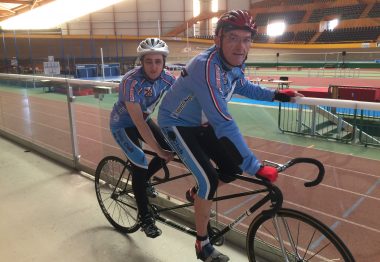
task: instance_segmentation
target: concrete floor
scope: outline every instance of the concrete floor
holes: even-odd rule
[[[149,239],[140,231],[130,235],[124,235],[114,230],[101,212],[96,199],[93,181],[64,166],[58,164],[34,152],[30,152],[21,146],[0,137],[0,260],[6,262],[10,261],[15,262],[35,261],[39,262],[52,261],[79,261],[83,262],[90,261],[161,261],[165,262],[178,261],[196,261],[194,249],[194,238],[161,224],[157,224],[163,231],[163,235],[156,239]],[[232,261],[247,261],[245,251],[224,245],[220,250],[229,255]]]

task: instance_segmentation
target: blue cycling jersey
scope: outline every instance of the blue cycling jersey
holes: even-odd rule
[[[163,99],[158,112],[158,123],[161,128],[173,126],[199,126],[208,123],[214,128],[217,138],[225,138],[229,139],[239,152],[243,161],[240,168],[249,174],[254,175],[260,167],[260,163],[248,147],[234,120],[228,111],[227,104],[233,94],[238,94],[250,98],[259,100],[272,101],[274,98],[274,90],[267,89],[253,84],[244,77],[244,65],[240,67],[226,68],[216,46],[213,46],[190,61],[172,87],[167,93]]]
[[[131,102],[140,104],[143,113],[146,118],[152,113],[163,95],[171,86],[174,82],[175,78],[170,72],[164,70],[156,80],[152,81],[148,80],[145,75],[142,67],[138,67],[128,72],[123,78],[119,86],[119,95],[118,100],[114,105],[110,119],[110,125],[111,129],[120,128],[131,127],[135,126],[125,106],[125,102]]]

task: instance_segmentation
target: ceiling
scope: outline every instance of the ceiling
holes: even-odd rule
[[[52,1],[53,0],[0,0],[0,21],[2,21],[11,17],[30,10],[37,7]]]

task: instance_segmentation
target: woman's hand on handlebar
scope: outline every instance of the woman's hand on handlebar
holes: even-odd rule
[[[261,179],[268,180],[273,183],[274,182],[276,181],[278,176],[278,172],[277,168],[270,166],[263,166],[257,171],[256,176]]]
[[[174,157],[174,153],[173,152],[162,149],[157,152],[157,154],[160,158],[164,159],[166,163],[172,160],[173,160]]]

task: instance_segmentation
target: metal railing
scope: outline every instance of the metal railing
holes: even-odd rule
[[[0,129],[4,134],[11,135],[15,138],[19,139],[41,152],[59,161],[69,165],[76,169],[86,171],[91,173],[96,166],[98,158],[94,161],[90,161],[90,153],[85,146],[97,138],[86,138],[86,135],[81,132],[82,129],[87,128],[83,119],[78,119],[78,113],[81,101],[89,97],[89,93],[100,101],[104,98],[104,94],[110,93],[111,89],[117,89],[118,83],[94,81],[77,79],[13,74],[0,74],[0,83],[1,87],[10,92],[2,93],[0,100]],[[11,95],[16,92],[20,92],[23,96],[22,100],[17,96]],[[44,115],[47,119],[35,118],[38,114]],[[106,126],[109,120],[104,120],[105,123],[100,123],[101,126]],[[53,97],[45,99],[49,92]],[[46,100],[50,101],[45,106]]]
[[[278,126],[281,131],[284,132],[335,140],[345,142],[361,143],[365,145],[369,145],[380,146],[380,103],[354,101],[350,100],[322,99],[318,98],[297,98],[295,103],[280,103],[279,108],[279,113]]]

